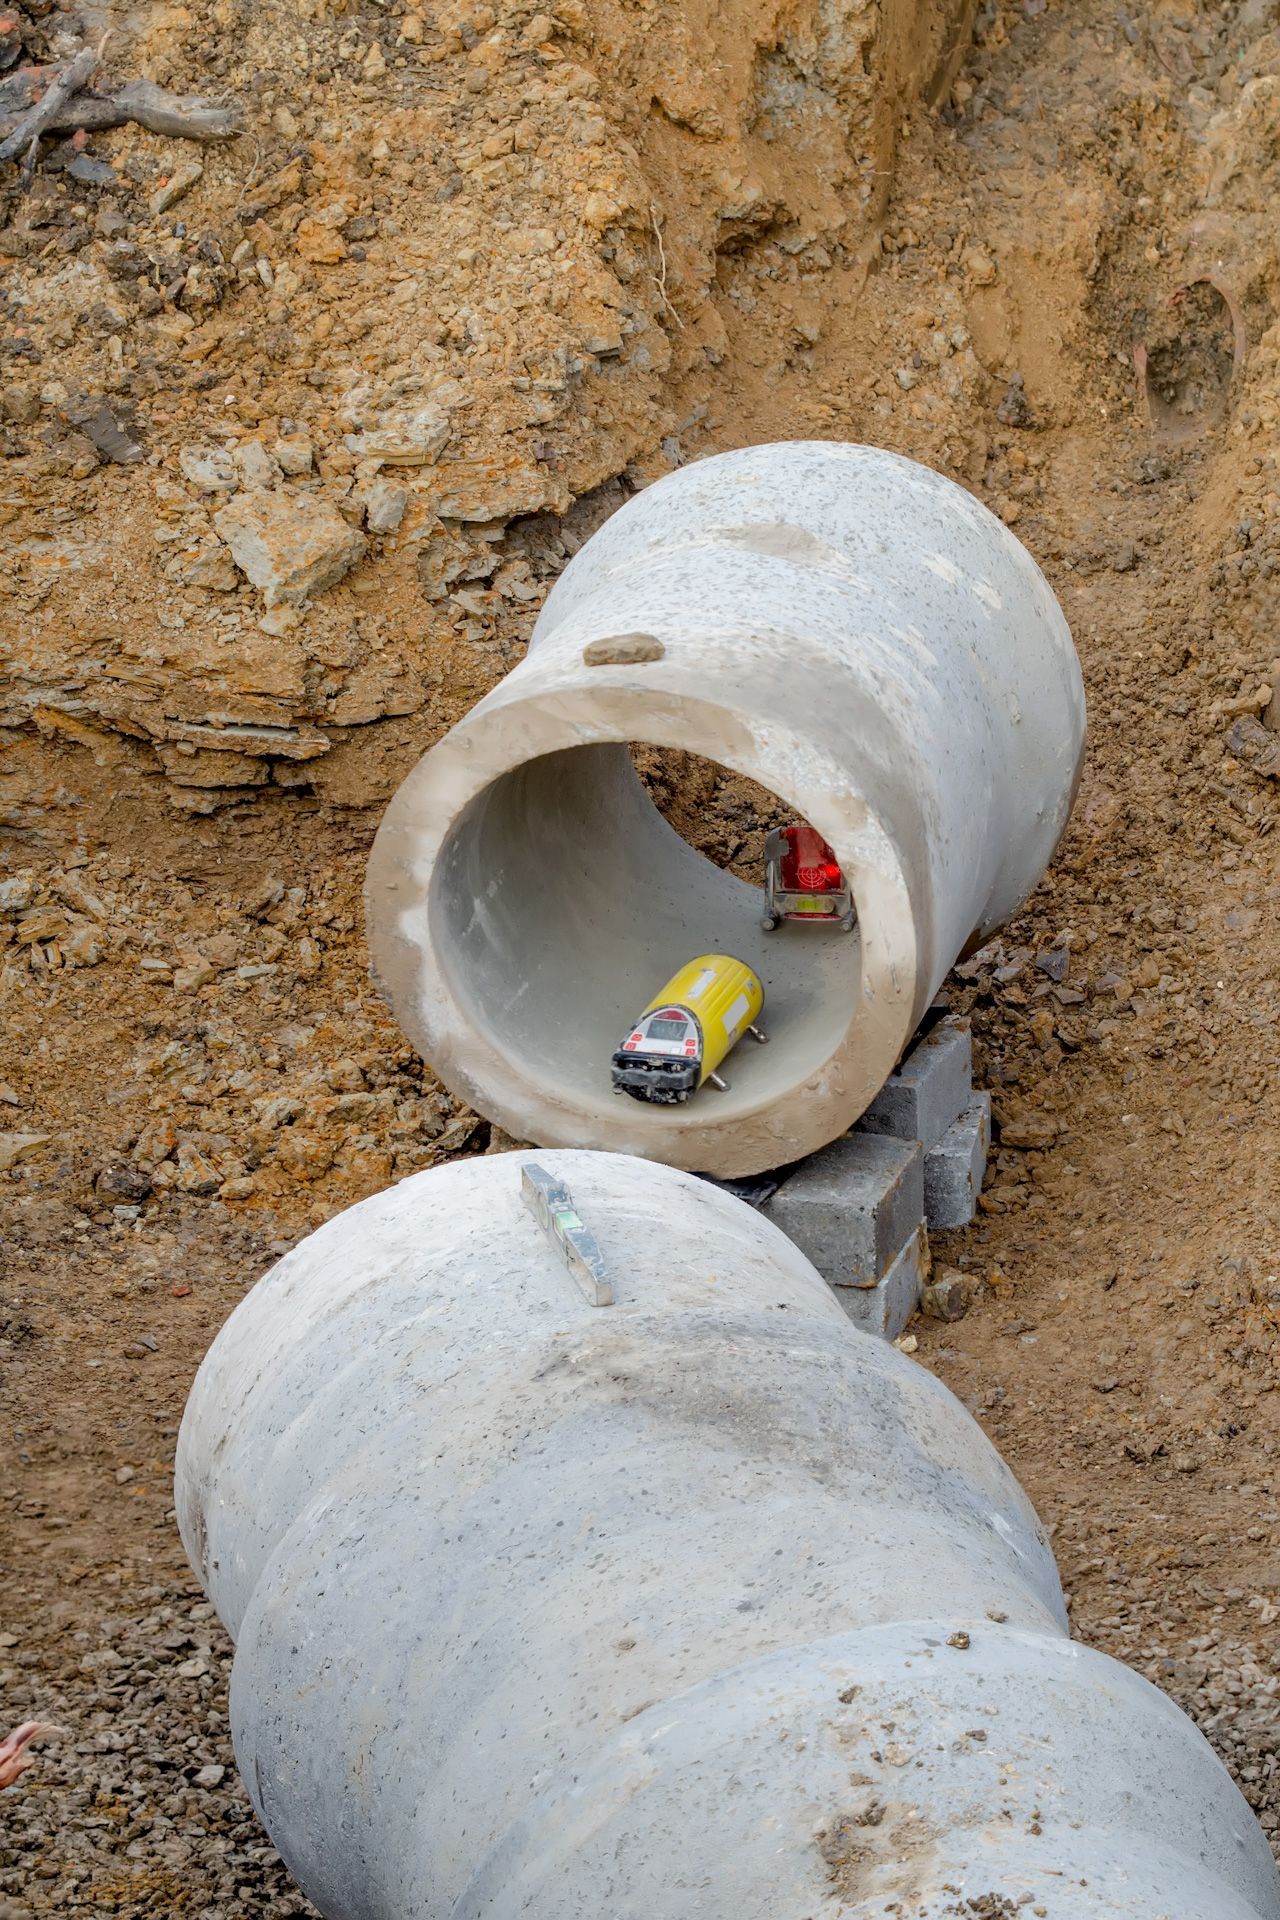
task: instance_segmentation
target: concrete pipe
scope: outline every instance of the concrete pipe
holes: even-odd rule
[[[1204,1740],[1167,1698],[1125,1668],[1070,1641],[1052,1556],[1027,1500],[976,1425],[941,1383],[886,1344],[855,1332],[817,1273],[782,1234],[741,1203],[688,1175],[625,1157],[543,1151],[496,1156],[421,1174],[339,1216],[281,1261],[241,1304],[215,1342],[195,1382],[179,1442],[177,1504],[186,1551],[236,1642],[231,1717],[241,1773],[269,1834],[328,1920],[837,1920],[1027,1913],[1071,1920],[1280,1920],[1280,1887],[1259,1827]],[[531,1162],[569,1190],[535,1215],[522,1196]]]
[[[1040,879],[1067,820],[1080,766],[1085,715],[1079,666],[1064,618],[1042,574],[1014,536],[959,486],[908,460],[868,447],[798,442],[729,453],[677,471],[635,498],[585,543],[547,599],[525,660],[424,758],[393,799],[372,851],[365,902],[374,968],[403,1027],[447,1085],[522,1140],[620,1150],[726,1176],[756,1172],[810,1153],[847,1129],[876,1094],[957,956],[1002,923]],[[682,749],[751,777],[826,836],[853,886],[858,933],[789,926],[761,931],[762,893],[695,853],[658,814],[632,767],[626,742]],[[730,1091],[704,1089],[683,1107],[653,1107],[611,1093],[609,1056],[662,983],[697,953],[734,953],[764,978],[769,1047],[740,1044],[726,1070]]]

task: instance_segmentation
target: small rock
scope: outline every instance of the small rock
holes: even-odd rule
[[[216,973],[215,967],[201,956],[188,957],[186,964],[175,970],[173,977],[174,990],[179,992],[194,991],[214,980]]]
[[[97,406],[69,415],[77,426],[103,458],[116,464],[133,464],[144,458],[144,448],[130,433],[106,401],[102,399]]]
[[[239,485],[239,476],[233,456],[226,448],[198,447],[183,447],[178,454],[179,466],[188,480],[203,491],[233,493]]]
[[[27,386],[16,383],[0,389],[0,412],[17,425],[31,425],[40,417],[41,402],[37,393]]]
[[[444,1153],[456,1152],[467,1143],[479,1124],[478,1118],[472,1113],[454,1119],[440,1134],[434,1143],[438,1151]]]
[[[53,882],[54,890],[63,901],[75,911],[101,923],[106,917],[106,909],[101,900],[97,898],[73,872],[56,877]]]
[[[972,246],[964,250],[961,261],[962,268],[975,284],[981,286],[990,285],[996,280],[998,271],[996,261],[986,249],[980,246]]]
[[[64,169],[70,177],[83,184],[95,185],[111,188],[120,185],[120,176],[108,164],[85,153],[77,154]]]
[[[34,876],[25,871],[0,882],[0,913],[12,914],[25,913],[36,899],[36,887]]]
[[[327,501],[313,497],[280,492],[253,491],[236,497],[214,515],[214,525],[230,549],[236,563],[254,585],[263,591],[267,606],[298,605],[339,581],[365,554],[367,541]]]
[[[282,436],[275,441],[271,451],[275,462],[284,474],[290,476],[304,476],[312,473],[314,456],[311,442],[302,436]]]
[[[582,658],[585,665],[592,667],[608,665],[631,665],[658,661],[665,656],[665,644],[652,634],[635,633],[596,639],[583,648]]]
[[[363,64],[363,73],[366,80],[375,81],[382,79],[387,71],[387,63],[380,44],[375,41],[371,46]]]
[[[300,617],[297,609],[291,606],[282,606],[267,612],[259,623],[259,630],[274,637],[282,636],[298,625]]]
[[[232,457],[244,486],[261,488],[273,486],[280,477],[280,470],[275,461],[259,440],[254,439],[246,442],[234,451]]]
[[[117,1469],[115,1473],[115,1480],[117,1485],[125,1485],[131,1482],[135,1477],[135,1471],[132,1467],[125,1465]]]
[[[43,909],[35,912],[19,922],[17,936],[20,944],[29,945],[58,940],[69,932],[69,923],[64,915],[55,910]]]
[[[1036,968],[1054,982],[1061,983],[1065,978],[1070,964],[1070,951],[1062,946],[1037,953],[1035,960]]]
[[[152,1185],[150,1177],[137,1167],[122,1163],[115,1163],[101,1170],[95,1182],[95,1190],[104,1197],[130,1204],[141,1202],[151,1193]]]
[[[909,391],[915,388],[919,382],[919,374],[912,369],[903,367],[897,370],[895,376],[897,383],[902,390]]]
[[[934,1277],[923,1286],[921,1297],[921,1310],[926,1316],[946,1322],[959,1321],[968,1310],[970,1303],[970,1290],[965,1275],[957,1269],[943,1266],[935,1272]]]
[[[61,946],[64,962],[73,967],[91,967],[100,963],[105,951],[105,942],[101,930],[89,923],[82,923],[72,928],[61,942]]]
[[[1024,380],[1021,373],[1015,371],[1010,377],[1004,394],[996,410],[997,418],[1002,424],[1021,429],[1032,428],[1035,424],[1035,418],[1024,391]]]
[[[1280,733],[1280,659],[1273,661],[1268,676],[1268,683],[1272,689],[1270,698],[1261,715],[1262,722],[1271,731]]]
[[[971,1638],[968,1632],[963,1630],[958,1630],[948,1637],[947,1644],[952,1647],[959,1650],[968,1650],[971,1645]]]
[[[1027,1024],[1032,1038],[1039,1047],[1046,1048],[1054,1041],[1056,1031],[1053,1014],[1046,1008],[1041,1008],[1031,1016]]]
[[[1138,555],[1135,545],[1131,542],[1126,541],[1121,543],[1117,548],[1112,560],[1112,569],[1119,573],[1126,573],[1134,569],[1137,564]]]
[[[420,466],[433,464],[447,445],[451,431],[448,415],[438,404],[430,403],[411,414],[388,418],[376,429],[344,436],[344,447],[359,460],[376,460],[386,466]]]
[[[407,489],[379,480],[372,483],[365,495],[365,523],[370,533],[387,534],[395,532],[400,526],[409,498]]]
[[[285,890],[284,881],[278,872],[267,868],[261,873],[256,881],[246,889],[241,902],[244,912],[252,918],[259,918],[283,900]]]
[[[0,1137],[0,1172],[8,1171],[20,1162],[36,1153],[52,1137],[41,1133],[1,1132]]]
[[[1230,753],[1253,772],[1263,778],[1280,779],[1280,740],[1272,730],[1252,715],[1244,715],[1235,722],[1228,737],[1227,746]]]
[[[179,1146],[177,1157],[178,1171],[176,1183],[178,1190],[200,1196],[215,1193],[222,1183],[223,1175],[199,1148],[189,1145]]]
[[[193,1777],[193,1784],[198,1787],[207,1788],[213,1788],[219,1786],[225,1777],[226,1771],[225,1767],[219,1764],[210,1764],[199,1769]]]
[[[253,1109],[262,1125],[273,1130],[291,1124],[304,1109],[302,1097],[291,1094],[278,1094],[255,1099],[251,1103]]]
[[[1048,1115],[1023,1108],[1010,1108],[997,1113],[997,1124],[1002,1145],[1027,1150],[1045,1150],[1053,1145],[1059,1130],[1058,1122]]]
[[[282,1170],[300,1180],[308,1181],[320,1177],[332,1166],[335,1152],[334,1144],[319,1136],[294,1127],[284,1131],[275,1157]]]
[[[298,941],[294,956],[294,965],[299,976],[304,979],[314,978],[321,968],[323,961],[323,954],[317,941],[310,936],[304,936]]]
[[[148,198],[148,205],[153,216],[164,213],[191,189],[202,177],[204,169],[201,162],[189,158],[173,166],[158,188]]]
[[[308,217],[300,221],[294,238],[299,255],[311,264],[337,264],[347,257],[346,242],[337,227],[324,220]]]

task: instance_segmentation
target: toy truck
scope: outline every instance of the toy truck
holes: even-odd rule
[[[755,1023],[763,1009],[764,993],[760,978],[744,963],[729,955],[707,954],[688,962],[647,1006],[612,1058],[613,1090],[658,1105],[682,1104],[706,1082],[724,1092],[728,1084],[716,1070],[745,1031],[762,1044],[767,1037]]]

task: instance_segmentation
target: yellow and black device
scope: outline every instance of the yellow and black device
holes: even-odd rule
[[[763,1043],[767,1037],[755,1023],[764,1007],[764,990],[759,977],[744,963],[729,955],[702,954],[683,967],[650,1002],[612,1058],[613,1088],[640,1100],[663,1105],[684,1103],[707,1081],[723,1092],[728,1086],[716,1071],[745,1031]]]

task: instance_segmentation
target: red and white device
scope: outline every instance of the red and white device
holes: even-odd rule
[[[768,932],[785,922],[826,923],[851,932],[857,920],[852,894],[832,848],[816,830],[805,823],[772,830],[765,842],[765,880],[766,906],[761,923]]]

